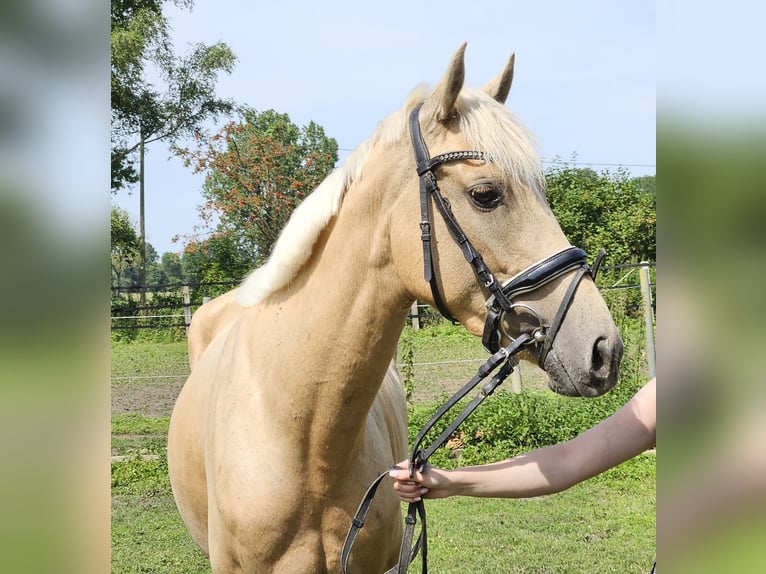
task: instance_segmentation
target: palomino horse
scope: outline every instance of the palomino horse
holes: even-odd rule
[[[465,46],[460,46],[434,91],[415,90],[401,109],[382,121],[372,135],[295,210],[266,264],[252,273],[240,287],[236,298],[243,309],[206,347],[180,394],[171,419],[168,442],[169,473],[179,511],[196,542],[208,553],[214,573],[327,573],[340,571],[341,548],[355,509],[367,487],[382,470],[405,457],[406,415],[401,397],[380,398],[379,391],[412,302],[417,298],[446,310],[474,335],[482,335],[488,317],[504,342],[538,325],[527,355],[546,347],[537,358],[549,375],[551,389],[565,395],[598,396],[615,385],[623,344],[606,306],[588,274],[573,292],[575,270],[559,268],[560,255],[573,252],[545,200],[542,170],[527,132],[503,104],[510,88],[513,61],[481,91],[463,87]],[[400,506],[393,489],[383,489],[356,544],[350,565],[352,572],[376,574],[396,564],[402,531]],[[445,217],[421,225],[420,173],[429,172],[467,240],[457,244]],[[507,301],[500,314],[486,300],[504,299],[496,285],[509,281],[517,288],[517,274],[538,276],[551,260],[560,270],[546,282],[533,281],[514,292],[513,307]],[[481,283],[463,255],[469,242],[495,275]],[[412,142],[421,137],[435,155],[428,167],[416,166]],[[435,274],[430,284],[422,279],[425,259]],[[431,241],[427,254],[420,241],[425,236]]]

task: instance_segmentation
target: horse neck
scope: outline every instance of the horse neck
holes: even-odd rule
[[[367,415],[394,353],[411,300],[400,281],[391,261],[385,214],[365,200],[386,192],[357,185],[349,189],[341,210],[315,244],[310,260],[290,286],[267,302],[266,308],[272,310],[272,332],[281,357],[289,357],[292,365],[275,390],[274,401],[289,395],[290,416],[303,422],[309,442],[322,445],[322,458],[332,458],[332,448],[338,448],[336,455],[342,458],[360,435]]]

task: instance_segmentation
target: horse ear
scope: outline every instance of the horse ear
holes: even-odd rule
[[[503,71],[483,87],[483,91],[488,94],[499,103],[504,104],[509,93],[512,83],[514,71],[515,57],[515,53],[512,53]]]
[[[448,68],[445,74],[428,99],[431,100],[426,105],[436,120],[444,122],[450,118],[459,93],[464,83],[465,73],[464,55],[467,43],[465,42],[457,48],[453,55]]]

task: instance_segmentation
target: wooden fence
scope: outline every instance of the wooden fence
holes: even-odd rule
[[[174,329],[178,332],[173,336],[183,337],[190,323],[193,312],[212,297],[225,292],[236,286],[236,281],[200,284],[171,284],[146,286],[147,300],[152,304],[140,305],[139,298],[140,287],[113,289],[112,328],[117,337],[123,336],[131,340],[130,333],[142,329]],[[651,291],[657,285],[650,282],[650,271],[654,263],[643,262],[639,264],[621,265],[601,268],[605,270],[627,270],[624,274],[610,285],[598,287],[602,291],[640,289],[646,338],[645,343],[647,366],[650,378],[656,376],[656,366],[654,332],[655,305]],[[412,306],[409,319],[413,328],[417,329],[442,320],[441,316],[428,305],[415,301]],[[518,393],[522,390],[521,369],[514,369],[509,379],[510,391]],[[639,277],[638,282],[626,283],[625,279],[632,278],[637,269]]]
[[[111,325],[112,331],[118,331],[142,329],[156,329],[185,328],[189,326],[193,312],[207,300],[214,296],[234,288],[239,282],[229,281],[192,284],[178,283],[151,285],[144,286],[112,287]],[[141,305],[139,294],[143,290],[146,294],[147,304]]]
[[[150,303],[143,305],[137,300],[141,290],[140,286],[112,288],[111,331],[120,331],[142,329],[184,329],[189,326],[193,312],[208,299],[233,288],[239,283],[231,281],[193,284],[178,283],[146,286],[147,299]],[[613,270],[627,270],[625,274],[611,285],[599,287],[602,291],[632,289],[640,289],[642,296],[642,309],[646,326],[649,369],[651,376],[656,376],[656,360],[654,354],[654,303],[651,290],[657,285],[650,282],[650,268],[654,267],[655,263],[643,262],[636,264],[628,264],[602,267],[602,271]],[[418,329],[422,326],[440,320],[440,315],[425,304],[417,301],[412,304],[409,319],[413,328]],[[623,282],[631,277],[637,268],[640,281],[628,284]]]

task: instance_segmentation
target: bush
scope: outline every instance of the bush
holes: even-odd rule
[[[628,401],[641,384],[621,384],[603,397],[589,399],[566,397],[546,391],[531,391],[515,394],[505,391],[499,391],[485,401],[453,434],[446,446],[434,453],[431,461],[438,466],[454,467],[459,457],[461,466],[491,462],[507,458],[523,452],[568,440],[585,431],[613,413]],[[411,406],[409,412],[409,444],[412,445],[419,431],[440,405],[435,403]],[[423,443],[426,447],[442,432],[469,401],[470,397],[453,408],[430,432]]]

